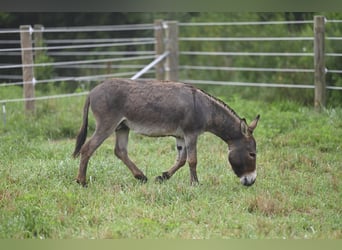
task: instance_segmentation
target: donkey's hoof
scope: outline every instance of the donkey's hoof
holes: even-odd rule
[[[162,176],[158,176],[155,178],[155,182],[161,183],[165,181],[165,180]]]
[[[169,179],[170,177],[168,173],[167,172],[163,172],[161,176],[157,176],[155,179],[155,181],[161,183]]]
[[[139,175],[134,177],[142,183],[146,183],[148,180],[148,178],[146,176],[142,175],[143,176]]]
[[[83,187],[85,187],[85,188],[89,186],[87,184],[86,181],[82,181],[78,179],[76,179],[76,182]]]

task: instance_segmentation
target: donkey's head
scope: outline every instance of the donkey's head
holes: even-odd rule
[[[240,124],[241,132],[241,136],[239,136],[235,139],[230,142],[229,149],[229,153],[228,158],[234,172],[239,177],[242,184],[246,186],[250,186],[254,184],[257,175],[256,168],[256,144],[255,140],[253,136],[253,132],[257,125],[260,116],[258,115],[255,119],[249,126],[243,118]]]

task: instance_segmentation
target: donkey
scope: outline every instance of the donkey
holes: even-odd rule
[[[197,164],[197,154],[196,147],[198,136],[207,131],[213,133],[227,143],[229,148],[228,159],[236,175],[240,178],[240,182],[246,186],[250,186],[256,181],[256,144],[253,134],[259,119],[259,114],[249,126],[245,119],[241,119],[230,107],[220,100],[199,89],[187,84],[169,81],[114,79],[109,79],[95,87],[89,94],[84,105],[83,116],[83,122],[76,140],[76,145],[73,154],[74,158],[81,155],[77,181],[81,185],[86,186],[86,174],[88,161],[93,153],[102,143],[108,137],[115,131],[116,139],[114,153],[129,169],[136,179],[146,182],[147,178],[141,170],[132,162],[127,153],[128,137],[130,129],[140,134],[154,137],[171,136],[175,137],[178,154],[175,164],[167,171],[155,179],[161,182],[170,178],[180,168],[188,162],[190,169],[190,185],[198,183],[196,168]],[[86,144],[89,106],[90,106],[96,121],[96,130]]]

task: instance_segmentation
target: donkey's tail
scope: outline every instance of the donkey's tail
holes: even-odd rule
[[[80,152],[81,149],[86,139],[87,135],[88,120],[88,116],[90,101],[90,96],[88,96],[84,105],[83,116],[83,122],[81,127],[77,136],[76,142],[75,149],[73,153],[73,157],[75,158],[79,156]]]

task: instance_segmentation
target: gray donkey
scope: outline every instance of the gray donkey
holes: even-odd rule
[[[78,134],[73,157],[81,156],[77,182],[86,186],[86,172],[89,159],[102,142],[114,132],[116,133],[115,154],[130,170],[135,178],[145,182],[147,178],[141,170],[132,162],[127,153],[128,137],[130,129],[140,134],[157,137],[162,136],[172,136],[176,138],[176,145],[178,156],[174,165],[167,171],[155,179],[162,182],[168,179],[188,161],[190,169],[190,184],[198,183],[196,168],[197,164],[197,156],[196,147],[198,136],[207,131],[213,133],[227,143],[229,147],[229,154],[228,158],[233,170],[243,185],[250,186],[256,181],[256,143],[252,134],[257,125],[260,116],[258,115],[251,124],[247,126],[245,119],[241,119],[234,111],[223,102],[199,89],[187,84],[167,81],[115,79],[109,79],[94,88],[87,97],[84,107],[83,116],[83,123]],[[93,135],[86,143],[89,105],[96,120],[96,129]]]

